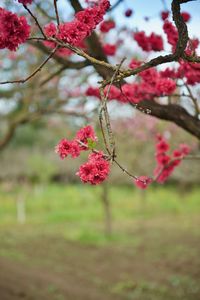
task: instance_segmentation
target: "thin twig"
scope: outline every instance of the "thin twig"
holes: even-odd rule
[[[114,158],[113,160],[118,167],[125,173],[130,177],[136,180],[138,180],[144,183],[146,182],[142,180],[137,177],[138,176],[133,175],[126,169]]]
[[[116,65],[116,69],[111,79],[111,81],[107,91],[106,95],[104,95],[104,87],[101,86],[100,89],[101,103],[101,107],[99,115],[99,119],[103,136],[104,141],[105,143],[106,149],[109,149],[109,154],[111,154],[114,159],[115,155],[115,142],[114,137],[111,126],[110,121],[109,115],[107,107],[107,102],[112,84],[115,78],[119,72],[122,65],[125,59],[126,58],[123,58],[119,65]],[[108,144],[106,138],[106,134],[105,134],[102,122],[103,120],[103,116],[104,118],[108,136],[109,138],[109,143],[110,147],[108,147]]]
[[[60,24],[59,15],[57,5],[57,1],[59,0],[54,0],[54,5],[56,16],[57,23],[58,27]]]
[[[198,104],[198,101],[194,96],[189,86],[185,83],[184,84],[184,85],[188,92],[190,96],[191,101],[192,100],[195,110],[195,115],[198,119],[198,117],[200,113],[200,108]]]
[[[22,6],[28,11],[28,12],[34,20],[40,31],[44,38],[46,39],[46,36],[37,18],[37,17],[34,16],[34,15],[29,8],[25,5]]]
[[[58,48],[58,46],[56,46],[56,47],[46,59],[35,69],[33,73],[32,73],[27,77],[26,78],[17,80],[9,81],[0,82],[1,85],[6,84],[13,83],[11,84],[16,83],[24,83],[26,82],[37,74],[52,57],[54,55]]]
[[[116,70],[116,67],[102,60],[99,60],[91,56],[85,52],[81,49],[72,45],[71,44],[62,42],[62,41],[55,38],[48,38],[47,41],[51,41],[56,43],[58,45],[63,48],[66,48],[71,50],[77,54],[79,56],[83,57],[89,61],[93,64],[97,64],[98,65],[103,66],[108,69],[110,69],[114,71]],[[109,81],[108,85],[110,83]]]
[[[40,37],[30,37],[32,38],[28,38],[27,41],[35,40],[36,41],[46,41],[46,38]]]

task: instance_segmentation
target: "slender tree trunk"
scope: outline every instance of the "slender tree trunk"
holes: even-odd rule
[[[24,196],[20,195],[17,198],[17,219],[18,223],[23,224],[26,222],[26,216],[25,205],[25,201]]]
[[[146,211],[147,201],[147,197],[146,190],[141,190],[139,191],[140,193],[140,210],[143,215]]]
[[[105,182],[102,186],[102,192],[101,199],[103,206],[104,211],[105,225],[105,234],[106,236],[110,236],[112,233],[112,220],[111,207],[110,203],[109,196],[108,184],[106,183]]]

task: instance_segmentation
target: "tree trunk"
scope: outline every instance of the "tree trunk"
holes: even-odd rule
[[[112,220],[111,207],[109,199],[108,186],[107,182],[102,185],[102,192],[101,199],[103,206],[104,211],[105,227],[105,235],[107,236],[111,236],[112,232]]]
[[[24,196],[19,195],[17,198],[17,219],[18,223],[23,224],[24,224],[26,220],[26,216],[25,205]]]
[[[147,199],[146,190],[141,190],[139,191],[140,193],[140,211],[142,215],[146,212]]]

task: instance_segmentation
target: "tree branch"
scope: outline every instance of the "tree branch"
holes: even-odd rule
[[[17,80],[9,81],[0,82],[1,85],[10,83],[12,84],[15,83],[24,83],[31,79],[32,78],[39,72],[40,72],[45,65],[53,56],[57,50],[58,48],[58,46],[56,46],[56,47],[50,54],[36,69],[27,77],[26,78]]]

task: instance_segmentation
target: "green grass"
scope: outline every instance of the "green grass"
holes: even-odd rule
[[[51,223],[95,221],[94,222],[102,221],[103,216],[102,211],[101,195],[102,191],[102,187],[93,187],[85,185],[49,185],[43,186],[38,185],[31,187],[24,186],[12,188],[8,191],[4,188],[0,186],[0,224],[8,222],[16,223],[16,200],[22,198],[25,200],[27,219],[27,223]],[[183,197],[173,188],[160,187],[150,189],[144,192],[130,187],[110,187],[109,192],[109,197],[111,204],[114,218],[118,220],[124,220],[142,217],[147,217],[173,214],[196,213],[200,212],[200,189],[195,189]]]
[[[34,186],[22,186],[10,187],[0,186],[0,228],[4,228],[12,226],[18,226],[17,221],[16,203],[18,199],[24,199],[26,210],[26,225],[27,231],[29,226],[34,225],[36,233],[41,227],[52,232],[61,231],[61,234],[67,238],[84,242],[92,242],[103,243],[108,239],[103,235],[104,217],[103,207],[101,201],[102,187],[96,187],[85,185],[36,185]],[[121,241],[126,240],[127,229],[131,229],[134,222],[159,218],[168,220],[172,216],[184,219],[180,226],[189,226],[192,215],[198,215],[200,211],[200,189],[197,188],[183,197],[176,189],[167,187],[151,188],[146,191],[141,191],[132,187],[127,187],[109,187],[109,197],[112,209],[112,218],[116,229],[110,239],[114,241],[119,239]]]
[[[200,262],[199,258],[200,236],[199,229],[200,197],[200,189],[196,188],[183,195],[173,187],[152,187],[144,192],[128,186],[118,187],[109,187],[109,197],[112,209],[113,233],[109,237],[104,234],[104,214],[101,199],[102,187],[93,187],[85,185],[49,185],[21,186],[1,185],[0,190],[0,258],[6,261],[14,262],[27,267],[28,271],[31,267],[46,268],[62,274],[71,276],[77,273],[82,279],[87,278],[90,284],[94,285],[96,289],[105,290],[113,299],[132,300],[194,300],[199,299],[200,292],[199,277],[199,270]],[[18,199],[24,199],[26,208],[26,223],[20,225],[17,221],[16,203]],[[52,299],[64,299],[57,289],[56,282],[50,282],[46,289],[46,293],[50,294]],[[102,272],[99,273],[99,265]]]

